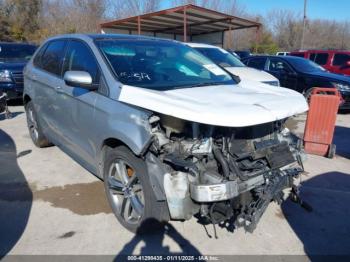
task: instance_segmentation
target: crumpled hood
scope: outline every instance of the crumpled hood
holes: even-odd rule
[[[148,89],[124,85],[119,96],[119,101],[123,102],[153,111],[182,119],[211,125],[233,127],[238,127],[255,125],[274,121],[286,118],[293,115],[302,113],[308,110],[308,106],[304,97],[300,94],[292,90],[284,88],[278,88],[252,81],[246,81],[237,85],[230,85],[210,86],[190,88],[185,88],[167,91],[156,91]]]
[[[226,69],[230,72],[234,74],[239,76],[242,80],[246,80],[246,79],[258,81],[262,82],[269,81],[278,81],[278,79],[272,75],[264,71],[258,70],[254,68],[248,67],[227,67]]]

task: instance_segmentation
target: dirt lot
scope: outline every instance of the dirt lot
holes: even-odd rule
[[[305,165],[306,173],[302,178],[303,182],[302,195],[307,202],[312,205],[314,210],[311,214],[290,201],[286,201],[281,207],[273,203],[269,207],[253,234],[246,233],[241,228],[232,233],[218,227],[218,239],[208,238],[202,226],[195,219],[185,222],[171,222],[168,230],[148,237],[138,237],[125,230],[119,225],[106,202],[102,182],[82,168],[56,147],[41,149],[35,148],[29,137],[26,126],[24,110],[22,106],[11,107],[15,118],[8,120],[0,119],[0,254],[106,254],[110,255],[131,254],[201,254],[205,255],[246,254],[345,254],[350,255],[350,159],[350,114],[342,114],[338,115],[335,139],[338,149],[337,155],[333,160],[311,155]],[[300,116],[289,122],[289,126],[302,135],[305,116]],[[213,228],[208,226],[208,231],[212,234]]]

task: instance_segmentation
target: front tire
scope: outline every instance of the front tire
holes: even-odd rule
[[[26,115],[27,119],[27,124],[31,139],[36,146],[40,148],[47,147],[52,145],[50,142],[43,133],[40,125],[38,121],[37,115],[32,101],[29,101],[25,106]]]
[[[168,210],[165,201],[157,201],[148,177],[146,165],[144,161],[136,156],[125,146],[120,146],[115,148],[106,148],[104,167],[104,185],[108,201],[118,221],[128,230],[135,233],[147,233],[162,225],[167,219]]]

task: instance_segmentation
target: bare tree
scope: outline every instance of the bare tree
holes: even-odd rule
[[[241,15],[245,14],[245,6],[241,4],[238,0],[173,0],[172,3],[173,6],[178,6],[187,4],[191,4],[199,6],[229,14],[234,15]]]
[[[23,41],[28,41],[32,40],[32,36],[39,28],[39,15],[41,8],[42,4],[41,0],[33,0],[29,1],[19,0],[2,0],[0,3],[0,18],[3,29],[1,30],[1,34],[8,35],[12,40]]]
[[[309,49],[313,48],[316,49],[329,49],[327,48],[343,49],[350,48],[350,36],[349,21],[339,22],[323,19],[308,19],[306,25],[304,44],[304,48]],[[274,10],[265,17],[265,24],[269,27],[273,34],[273,36],[280,50],[287,51],[295,50],[300,48],[300,45],[302,33],[302,15],[299,13],[293,12],[289,10]]]
[[[302,17],[300,13],[296,13],[289,10],[274,10],[269,12],[265,18],[266,24],[268,28],[272,31],[274,38],[278,46],[283,50],[292,50],[300,48],[301,39],[302,35]],[[305,35],[307,34],[305,31]]]
[[[159,9],[160,5],[160,1],[154,0],[132,0],[124,1],[120,0],[114,1],[116,0],[110,0],[108,4],[109,6],[113,11],[111,12],[113,16],[117,18],[121,18],[133,16],[146,13],[153,12]]]
[[[51,0],[49,1],[44,1],[40,17],[41,22],[40,27],[36,35],[37,42],[48,37],[48,36],[65,33],[93,33],[99,31],[99,24],[104,17],[107,6],[107,2],[102,0]]]

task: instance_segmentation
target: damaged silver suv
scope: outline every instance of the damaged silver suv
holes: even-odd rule
[[[104,180],[106,194],[113,212],[123,226],[136,233],[147,220],[165,221],[170,219],[189,220],[194,214],[212,224],[242,226],[248,231],[253,231],[259,219],[271,201],[281,202],[283,198],[282,190],[293,186],[293,180],[303,171],[301,142],[284,127],[287,117],[307,111],[308,107],[302,95],[289,89],[277,88],[257,82],[239,83],[239,79],[214,63],[190,47],[176,41],[138,36],[120,35],[62,35],[48,40],[39,48],[25,69],[24,88],[24,99],[29,131],[34,144],[40,147],[56,145],[92,173]]]

